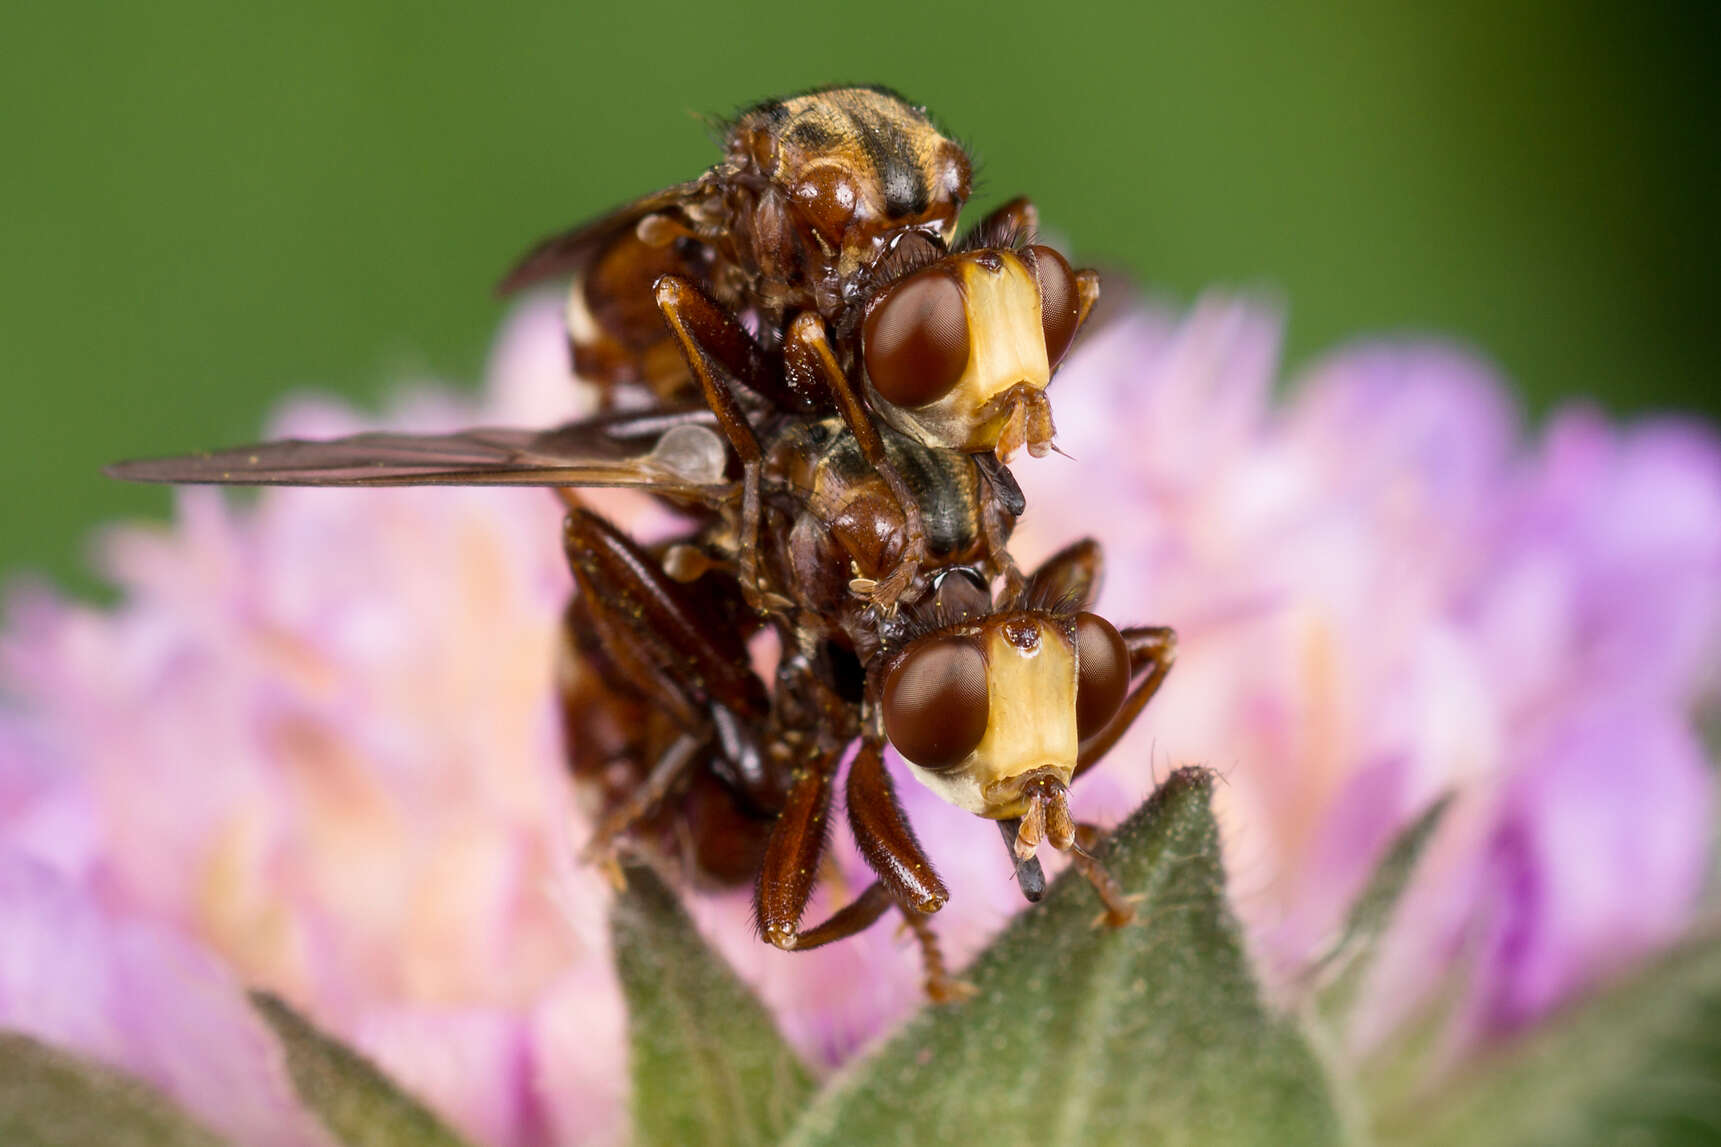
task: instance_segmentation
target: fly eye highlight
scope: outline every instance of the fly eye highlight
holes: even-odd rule
[[[894,667],[883,686],[882,709],[886,736],[904,757],[923,768],[938,771],[950,769],[966,758],[981,743],[989,723],[989,701],[985,658],[976,646],[959,638],[943,638],[919,643]]]
[[[1119,711],[1127,693],[1130,677],[1130,660],[1127,646],[1118,631],[1107,621],[1092,613],[1082,612],[1076,618],[1078,681],[1076,701],[1078,737],[1085,739],[1101,731]]]
[[[1062,255],[1052,248],[1042,245],[1035,245],[1029,248],[1034,257],[1033,263],[1041,297],[1042,321],[1048,364],[1055,367],[1069,348],[1079,325],[1080,295],[1074,272]]]
[[[862,330],[863,354],[868,375],[879,394],[894,405],[905,407],[925,406],[946,396],[964,374],[970,355],[970,335],[963,293],[955,278],[943,269],[927,269],[914,274],[891,288],[867,314]]]

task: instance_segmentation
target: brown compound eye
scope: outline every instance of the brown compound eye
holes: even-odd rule
[[[958,282],[946,270],[934,268],[915,273],[891,288],[868,313],[863,326],[863,353],[868,376],[881,396],[899,407],[919,407],[936,401],[948,394],[966,370],[970,352],[970,338],[963,294]]]
[[[882,696],[885,731],[890,741],[907,760],[929,770],[946,770],[960,763],[978,746],[985,734],[990,716],[985,658],[975,644],[956,637],[925,639],[913,646],[887,677]]]
[[[1069,348],[1078,327],[1080,297],[1074,273],[1062,255],[1052,248],[1042,245],[1034,245],[1028,249],[1034,254],[1034,267],[1041,294],[1042,320],[1048,364],[1055,367]]]
[[[1085,739],[1101,731],[1119,711],[1127,693],[1130,677],[1130,664],[1127,646],[1118,631],[1108,622],[1092,613],[1082,611],[1076,619],[1078,675],[1076,704],[1078,737]]]

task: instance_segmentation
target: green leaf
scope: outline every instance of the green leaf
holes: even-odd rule
[[[813,1079],[778,1033],[767,1010],[719,957],[707,947],[674,896],[648,868],[630,867],[626,872],[627,890],[617,899],[612,915],[615,958],[629,1007],[634,1135],[641,1144],[761,1145],[775,1142],[804,1108],[813,1090]]]
[[[1343,1132],[1320,1065],[1292,1021],[1267,1011],[1251,974],[1225,897],[1208,770],[1186,768],[1174,774],[1117,832],[1104,860],[1125,891],[1141,895],[1138,923],[1118,930],[1095,926],[1101,903],[1074,872],[1061,876],[1041,906],[1021,914],[965,975],[979,993],[961,1004],[925,1010],[889,1043],[836,1079],[788,1141],[797,1145],[911,1142],[1002,1145],[1199,1144],[1318,1144],[1342,1141]]]
[[[1376,1120],[1381,1142],[1396,1147],[1508,1147],[1559,1147],[1598,1144],[1721,1144],[1721,941],[1692,944],[1539,1026],[1518,1041],[1472,1062],[1446,1086],[1383,1114]]]
[[[217,1147],[222,1140],[193,1122],[161,1094],[133,1078],[72,1055],[17,1032],[0,1032],[0,1143],[12,1147],[80,1147],[97,1144],[107,1147]]]
[[[418,1100],[405,1092],[364,1056],[320,1031],[279,997],[255,990],[250,997],[254,1006],[271,1026],[285,1049],[288,1070],[300,1098],[341,1142],[351,1147],[459,1147],[465,1142]]]
[[[1331,949],[1315,965],[1310,976],[1315,982],[1315,1007],[1322,1020],[1334,1030],[1341,1030],[1376,954],[1379,940],[1391,923],[1403,893],[1426,846],[1452,803],[1450,793],[1434,803],[1394,839],[1350,909],[1343,931]]]

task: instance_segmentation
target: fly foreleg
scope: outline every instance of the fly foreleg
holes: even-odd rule
[[[867,864],[893,897],[908,912],[930,914],[939,910],[948,901],[948,891],[922,849],[900,807],[889,775],[882,762],[882,743],[868,737],[850,767],[846,789],[847,813],[857,846]]]
[[[749,605],[763,614],[776,604],[759,577],[757,542],[761,516],[762,453],[759,441],[732,386],[731,379],[763,394],[771,391],[772,362],[736,319],[686,278],[664,274],[652,287],[656,303],[720,428],[742,463],[742,503],[737,544],[738,578]]]
[[[1175,631],[1168,627],[1143,627],[1128,627],[1120,631],[1130,658],[1131,678],[1136,682],[1117,713],[1106,726],[1081,744],[1074,776],[1078,777],[1095,764],[1122,738],[1164,682],[1175,661],[1177,643]]]
[[[830,806],[838,754],[828,750],[805,759],[793,775],[784,806],[771,830],[755,890],[756,923],[766,941],[787,951],[801,947],[800,921],[815,885],[820,861],[828,842]]]
[[[863,456],[886,483],[904,515],[904,548],[895,568],[865,592],[873,605],[886,614],[894,612],[897,600],[912,583],[928,557],[926,532],[918,501],[886,454],[882,438],[859,396],[836,361],[822,319],[808,311],[792,321],[785,341],[784,362],[786,375],[811,390],[828,393],[860,448]]]
[[[939,941],[930,921],[926,916],[902,905],[882,881],[875,881],[850,903],[834,913],[822,923],[799,934],[795,950],[802,952],[854,936],[872,926],[893,906],[901,911],[905,928],[913,935],[921,952],[924,989],[932,1002],[939,1004],[957,1001],[974,995],[974,986],[953,976],[947,967]]]

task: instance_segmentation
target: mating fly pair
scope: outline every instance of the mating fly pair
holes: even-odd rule
[[[896,905],[922,942],[934,997],[953,992],[926,920],[949,896],[901,811],[882,761],[887,740],[940,797],[1000,824],[1030,899],[1044,886],[1034,854],[1043,841],[1068,854],[1099,892],[1114,925],[1130,918],[1128,900],[1087,852],[1094,836],[1071,816],[1067,787],[1116,743],[1170,670],[1175,638],[1166,628],[1116,628],[1088,610],[1101,573],[1098,546],[1079,541],[1024,579],[1004,548],[1023,501],[1003,462],[1018,448],[1044,453],[1053,431],[1043,389],[1098,295],[1098,279],[1032,239],[1033,209],[1018,200],[954,242],[956,217],[969,191],[969,159],[916,109],[882,89],[838,87],[752,107],[729,126],[724,160],[698,179],[648,197],[536,248],[503,283],[504,290],[570,273],[569,337],[578,373],[605,388],[602,414],[549,431],[479,430],[437,437],[370,433],[328,442],[289,441],[111,467],[114,476],[149,481],[309,485],[496,484],[645,489],[684,513],[685,531],[647,546],[625,536],[571,494],[564,541],[578,590],[569,608],[559,685],[576,782],[600,814],[592,858],[629,846],[667,856],[705,884],[751,881],[763,937],[784,949],[812,948],[860,931]],[[858,740],[844,789],[849,822],[877,881],[824,923],[804,929],[841,762]],[[781,652],[769,686],[754,670],[748,643],[769,626]]]
[[[759,410],[788,415],[839,414],[907,512],[907,549],[896,571],[866,591],[883,609],[895,605],[925,553],[925,531],[912,493],[883,452],[872,418],[926,446],[982,456],[1014,514],[1021,500],[1001,466],[1023,447],[1037,457],[1050,449],[1054,428],[1044,389],[1099,295],[1098,275],[1073,269],[1059,252],[1034,242],[1035,211],[1025,199],[1005,204],[956,242],[957,216],[970,191],[971,163],[959,145],[938,132],[923,112],[881,88],[833,88],[760,104],[741,113],[726,129],[724,160],[696,179],[659,192],[538,245],[503,279],[503,292],[571,273],[568,326],[575,371],[605,389],[642,389],[660,404],[700,403],[716,413],[742,464],[747,539],[755,535],[762,451],[748,425]],[[742,584],[757,605],[759,591],[745,544]]]

